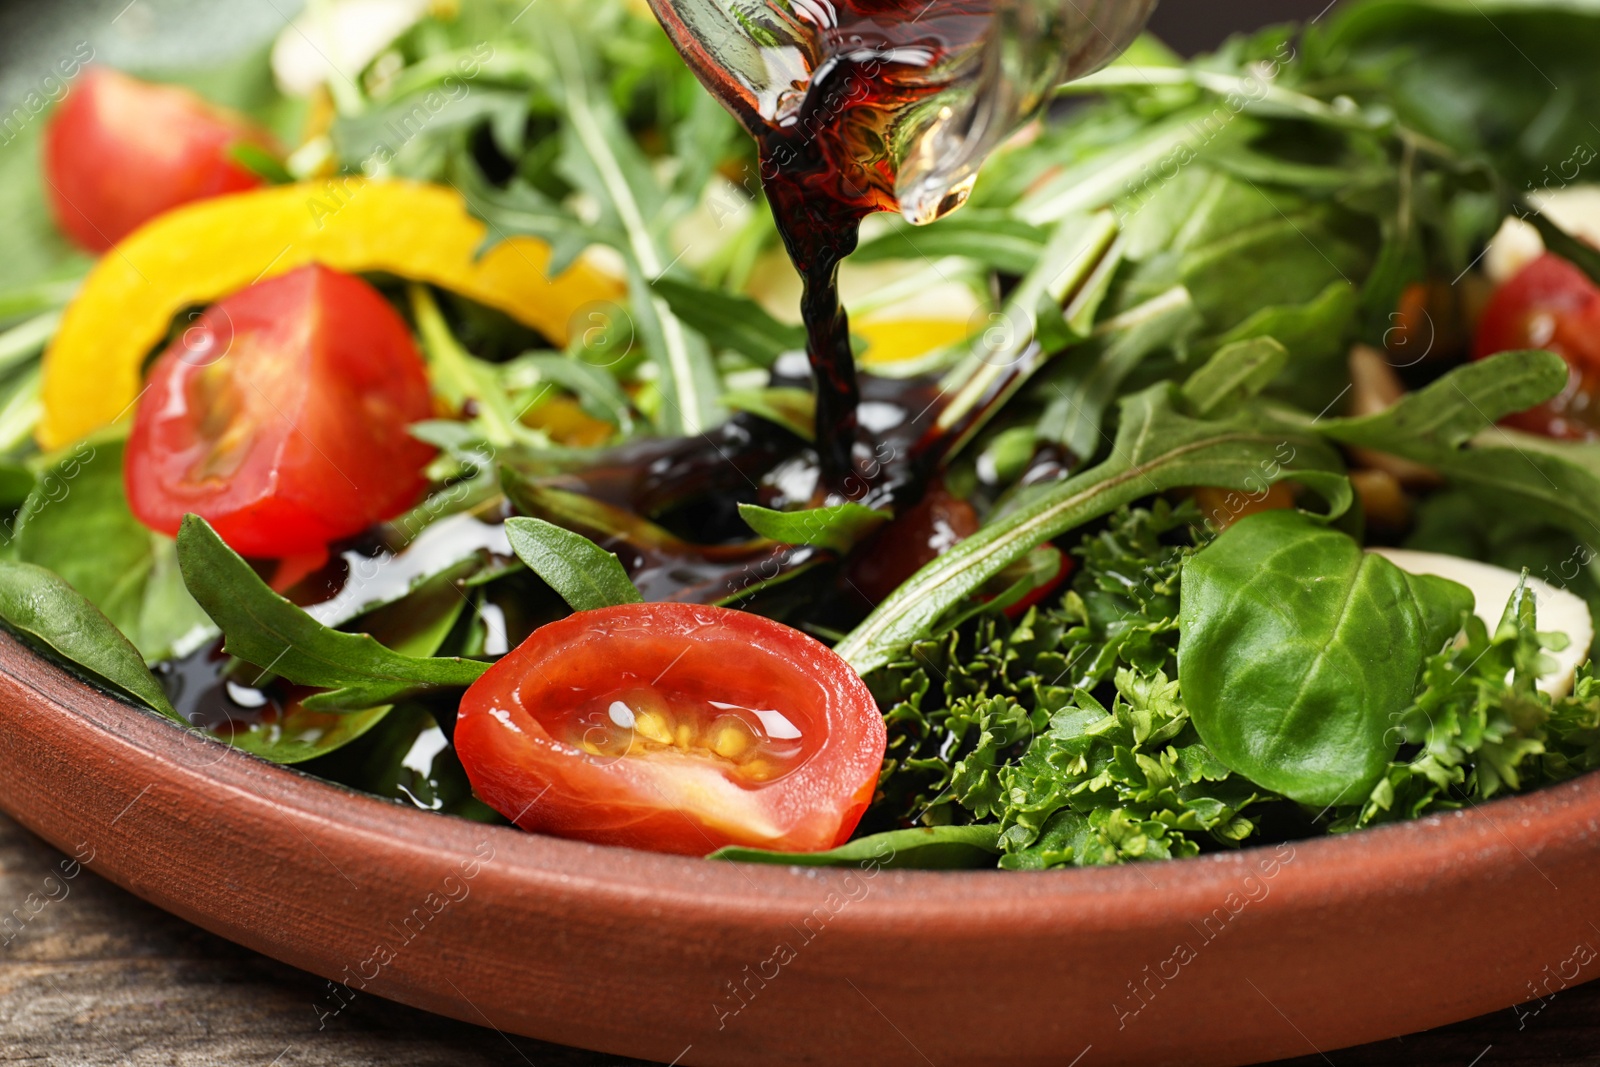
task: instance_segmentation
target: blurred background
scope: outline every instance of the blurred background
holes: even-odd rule
[[[1187,54],[1208,50],[1222,41],[1228,34],[1277,22],[1313,19],[1332,7],[1337,0],[1163,0],[1152,22],[1152,29],[1169,44]]]
[[[205,66],[269,38],[304,6],[304,0],[130,0],[10,0],[0,3],[0,100],[10,105],[31,88],[61,54],[70,54],[75,43],[86,40],[95,47],[97,58],[113,65],[148,66]],[[1152,26],[1167,42],[1186,54],[1213,48],[1230,33],[1274,22],[1314,17],[1331,6],[1330,0],[1163,0]]]

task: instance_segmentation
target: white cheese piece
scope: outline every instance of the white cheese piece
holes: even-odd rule
[[[1574,185],[1548,191],[1532,193],[1529,198],[1535,208],[1557,226],[1591,245],[1600,246],[1600,185]],[[1496,284],[1502,284],[1545,252],[1545,245],[1539,233],[1529,222],[1517,217],[1508,217],[1489,245],[1483,260],[1483,272]]]
[[[312,5],[281,31],[271,52],[271,65],[278,87],[287,95],[301,97],[310,95],[318,86],[336,78],[353,82],[369,63],[427,12],[430,0],[333,0],[321,5]]]
[[[1558,666],[1539,680],[1539,688],[1553,696],[1563,696],[1572,690],[1576,669],[1588,659],[1594,636],[1593,622],[1586,602],[1572,593],[1530,576],[1528,586],[1534,595],[1537,612],[1537,628],[1541,633],[1564,633],[1571,641],[1565,650],[1546,652]],[[1521,579],[1520,573],[1490,564],[1438,553],[1386,548],[1371,549],[1411,574],[1437,576],[1454,581],[1468,588],[1475,596],[1475,613],[1492,630],[1498,625],[1507,604]]]

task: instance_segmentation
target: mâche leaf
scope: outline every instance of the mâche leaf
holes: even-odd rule
[[[520,517],[506,520],[506,533],[512,547],[521,560],[563,598],[574,611],[585,611],[624,604],[641,602],[642,598],[615,554],[604,550],[587,538],[541,519]]]
[[[1241,519],[1184,564],[1180,618],[1179,683],[1199,735],[1222,762],[1258,784],[1308,805],[1333,805],[1360,797],[1376,783],[1399,744],[1393,725],[1410,702],[1425,659],[1443,648],[1459,631],[1474,602],[1468,589],[1437,577],[1410,575],[1382,557],[1364,551],[1352,537],[1291,511],[1271,511]]]
[[[51,569],[91,602],[137,647],[147,662],[155,662],[191,648],[216,632],[176,578],[171,539],[151,531],[133,516],[126,499],[123,477],[123,442],[112,437],[83,441],[64,451],[42,471],[16,519],[14,545],[15,559]]]
[[[755,533],[780,543],[821,547],[844,554],[893,516],[888,512],[874,509],[852,502],[842,504],[794,512],[780,512],[745,503],[739,505],[740,515]]]
[[[7,626],[44,645],[57,654],[120,691],[169,716],[178,716],[137,650],[97,608],[55,573],[32,564],[0,559],[0,614]]]
[[[368,634],[333,631],[272,591],[201,517],[186,516],[178,538],[179,562],[188,590],[224,632],[226,652],[297,684],[335,690],[306,702],[322,710],[354,710],[392,703],[401,697],[435,690],[468,687],[488,668],[486,664],[455,658],[425,658],[403,655],[384,646]]]

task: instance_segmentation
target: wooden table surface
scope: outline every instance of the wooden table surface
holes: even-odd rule
[[[203,932],[84,870],[69,882],[56,877],[62,854],[0,815],[0,1064],[112,1067],[246,1067],[517,1067],[599,1067],[640,1062],[549,1045],[438,1017],[369,996],[361,997],[320,1031],[313,1005],[325,985],[321,980]],[[1279,1067],[1446,1064],[1458,1067],[1600,1063],[1600,983],[1561,992],[1536,1014],[1505,1012],[1408,1038],[1287,1061]]]

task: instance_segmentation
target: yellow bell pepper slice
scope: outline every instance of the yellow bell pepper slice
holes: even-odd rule
[[[916,359],[940,348],[961,343],[970,337],[971,328],[967,320],[919,318],[915,319],[865,319],[851,322],[851,332],[868,342],[862,361],[863,365],[868,368]]]
[[[564,345],[573,314],[588,303],[621,297],[622,283],[580,261],[557,278],[548,278],[549,246],[535,238],[511,237],[478,257],[486,232],[484,223],[470,216],[460,195],[448,187],[412,182],[343,178],[250,191],[199,202],[157,217],[108,252],[89,273],[44,357],[40,443],[47,449],[63,446],[127,414],[140,394],[142,364],[184,308],[211,302],[259,281],[314,262],[346,272],[382,272],[434,284],[505,313]]]

